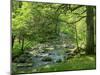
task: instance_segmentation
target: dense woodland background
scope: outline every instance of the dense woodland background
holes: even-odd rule
[[[95,68],[95,64],[96,46],[96,7],[94,6],[79,5],[65,4],[57,4],[45,3],[27,2],[17,2],[14,0],[12,0],[12,62],[14,63],[18,61],[20,56],[24,54],[25,52],[29,52],[34,50],[39,50],[39,48],[44,48],[53,45],[53,47],[57,49],[56,45],[60,44],[59,47],[61,47],[66,53],[71,52],[73,51],[70,61],[71,63],[68,63],[71,65],[80,63],[80,66],[81,67],[83,66],[83,64],[79,62],[85,61],[85,62],[87,61],[86,65],[90,65],[85,67],[86,68],[78,68],[79,66],[76,66],[76,68],[72,68],[68,70],[83,69],[93,69]],[[61,63],[57,65],[62,65],[56,71],[67,70],[71,67],[67,67],[69,68],[63,67],[67,64],[65,63]],[[52,71],[49,67],[49,70],[45,69],[44,70],[43,67],[37,72],[54,71],[52,67]],[[73,60],[74,58],[76,63],[72,63]],[[20,61],[22,64],[26,58],[24,59],[23,57],[23,62]],[[78,58],[82,58],[82,61],[78,61],[81,60]],[[58,66],[52,66],[55,68]],[[41,47],[44,45],[45,45],[45,47]],[[75,56],[79,56],[77,57],[75,59]],[[90,61],[93,59],[95,61]],[[48,49],[49,51],[50,49],[50,48]],[[46,50],[48,50],[47,49],[43,49]],[[86,58],[90,57],[89,58],[89,59]],[[89,67],[92,66],[94,67]],[[83,60],[84,59],[86,60]]]

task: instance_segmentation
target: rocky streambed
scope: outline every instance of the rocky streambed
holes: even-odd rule
[[[40,48],[40,46],[35,48],[30,51],[27,51],[22,55],[18,58],[16,60],[18,61],[14,61],[17,63],[17,69],[20,71],[21,70],[25,71],[23,70],[27,71],[28,68],[29,70],[29,71],[33,69],[33,68],[37,68],[41,66],[46,66],[47,65],[59,63],[64,61],[67,60],[68,56],[69,58],[70,50],[69,52],[67,51],[66,53],[66,50],[63,50],[66,48],[60,45],[52,46],[43,47],[43,44]]]

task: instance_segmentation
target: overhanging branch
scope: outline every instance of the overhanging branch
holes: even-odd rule
[[[76,21],[69,23],[67,21],[67,24],[73,24],[78,22],[87,16],[84,16],[82,17]]]
[[[72,14],[80,15],[84,14],[86,11],[85,9],[83,12],[79,14],[80,13],[74,13]]]
[[[87,16],[81,16],[82,17],[77,20],[78,21],[71,22],[67,22],[62,20],[62,22],[65,22],[67,24],[74,24],[80,21]]]

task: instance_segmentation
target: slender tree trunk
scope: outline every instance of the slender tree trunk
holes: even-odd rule
[[[56,23],[55,26],[55,32],[57,35],[57,28],[58,28]]]
[[[22,39],[22,44],[21,49],[23,52],[24,48],[24,36]]]
[[[92,6],[88,6],[86,7],[87,11],[87,15],[86,19],[87,27],[87,40],[86,53],[89,54],[94,54],[94,14],[93,7]]]
[[[21,43],[20,34],[18,38],[19,40],[19,45]]]
[[[15,39],[15,35],[12,35],[12,50],[14,45]]]
[[[57,12],[55,12],[56,16],[55,15],[56,19],[55,26],[55,31],[56,35],[59,35],[60,29],[59,25],[58,24],[58,19],[60,14]]]
[[[76,25],[75,24],[75,29],[76,41],[77,47],[77,51],[79,51],[78,41],[78,37]]]

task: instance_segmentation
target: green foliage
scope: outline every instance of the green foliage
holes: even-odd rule
[[[66,49],[71,48],[74,44],[74,48],[72,49],[77,49],[78,51],[78,48],[83,50],[83,52],[86,51],[87,39],[87,37],[89,33],[87,29],[88,25],[89,26],[91,25],[86,23],[88,22],[86,21],[87,17],[88,16],[86,12],[88,11],[86,7],[87,6],[81,5],[61,4],[55,4],[43,3],[29,2],[25,2],[12,0],[12,36],[15,36],[14,40],[12,37],[12,39],[13,43],[12,52],[12,57],[17,60],[15,61],[18,63],[22,62],[23,63],[28,61],[31,62],[31,59],[27,59],[32,57],[33,56],[24,55],[25,50],[26,51],[33,50],[34,47],[39,44],[46,44],[52,48],[53,46],[55,50],[56,49],[56,45],[58,45],[57,48],[61,46],[65,45]],[[48,65],[45,67],[40,67],[36,69],[34,69],[34,72],[41,72],[54,71],[73,70],[90,69],[94,69],[95,67],[95,57],[83,56],[85,57],[73,58],[73,56],[70,60],[63,62],[61,62],[61,60],[56,61],[60,63],[52,65]],[[36,49],[37,52],[33,51],[35,53],[39,53],[38,49],[44,50],[44,53],[50,51],[49,47],[43,47],[43,48],[40,46],[37,48]],[[45,57],[41,60],[44,61],[51,61],[53,60],[49,57]],[[96,16],[92,16],[93,19],[96,20]],[[96,34],[92,34],[92,35],[96,36]],[[24,73],[24,71],[21,71],[21,73]],[[62,52],[65,50],[63,49],[61,50],[63,50]],[[92,8],[95,9],[94,7]],[[95,26],[94,23],[93,25]],[[95,11],[97,10],[93,10]],[[94,39],[93,41],[95,41]],[[31,72],[30,70],[29,72]],[[95,32],[95,29],[94,30]],[[91,31],[92,33],[92,30]],[[88,40],[89,42],[89,39]],[[91,41],[90,42],[91,44]],[[20,57],[21,56],[23,57]]]
[[[21,52],[22,54],[21,47],[18,42],[16,43],[15,44],[15,45],[12,51],[13,58],[14,57],[20,56]]]
[[[77,11],[72,12],[68,11],[62,11],[66,9],[64,8],[62,9],[59,7],[63,6],[67,8],[67,5],[55,4],[48,4],[44,3],[44,6],[42,3],[38,3],[22,2],[14,2],[13,5],[14,6],[17,8],[15,9],[16,8],[12,9],[16,11],[13,11],[12,16],[13,17],[12,22],[13,26],[12,24],[13,34],[17,35],[15,36],[20,36],[24,35],[24,38],[30,40],[34,40],[40,42],[47,42],[51,38],[56,36],[60,33],[59,32],[67,33],[68,36],[71,40],[75,40],[75,30],[74,28],[75,24],[73,25],[74,24],[69,24],[71,22],[75,22],[73,21],[78,20],[80,15],[83,16],[86,14],[79,14],[82,13],[85,9],[85,7],[82,8],[78,14]],[[20,5],[22,7],[19,7],[19,3]],[[82,28],[80,24],[80,29]],[[79,35],[82,35],[82,34],[79,33]],[[73,4],[72,7],[74,7]],[[83,21],[82,21],[83,23],[85,22]],[[84,36],[85,38],[84,34],[82,37]],[[81,38],[80,36],[78,37]],[[76,14],[77,12],[77,16]],[[77,31],[79,32],[81,31]],[[76,41],[72,41],[74,42]],[[68,22],[68,25],[67,23]]]

